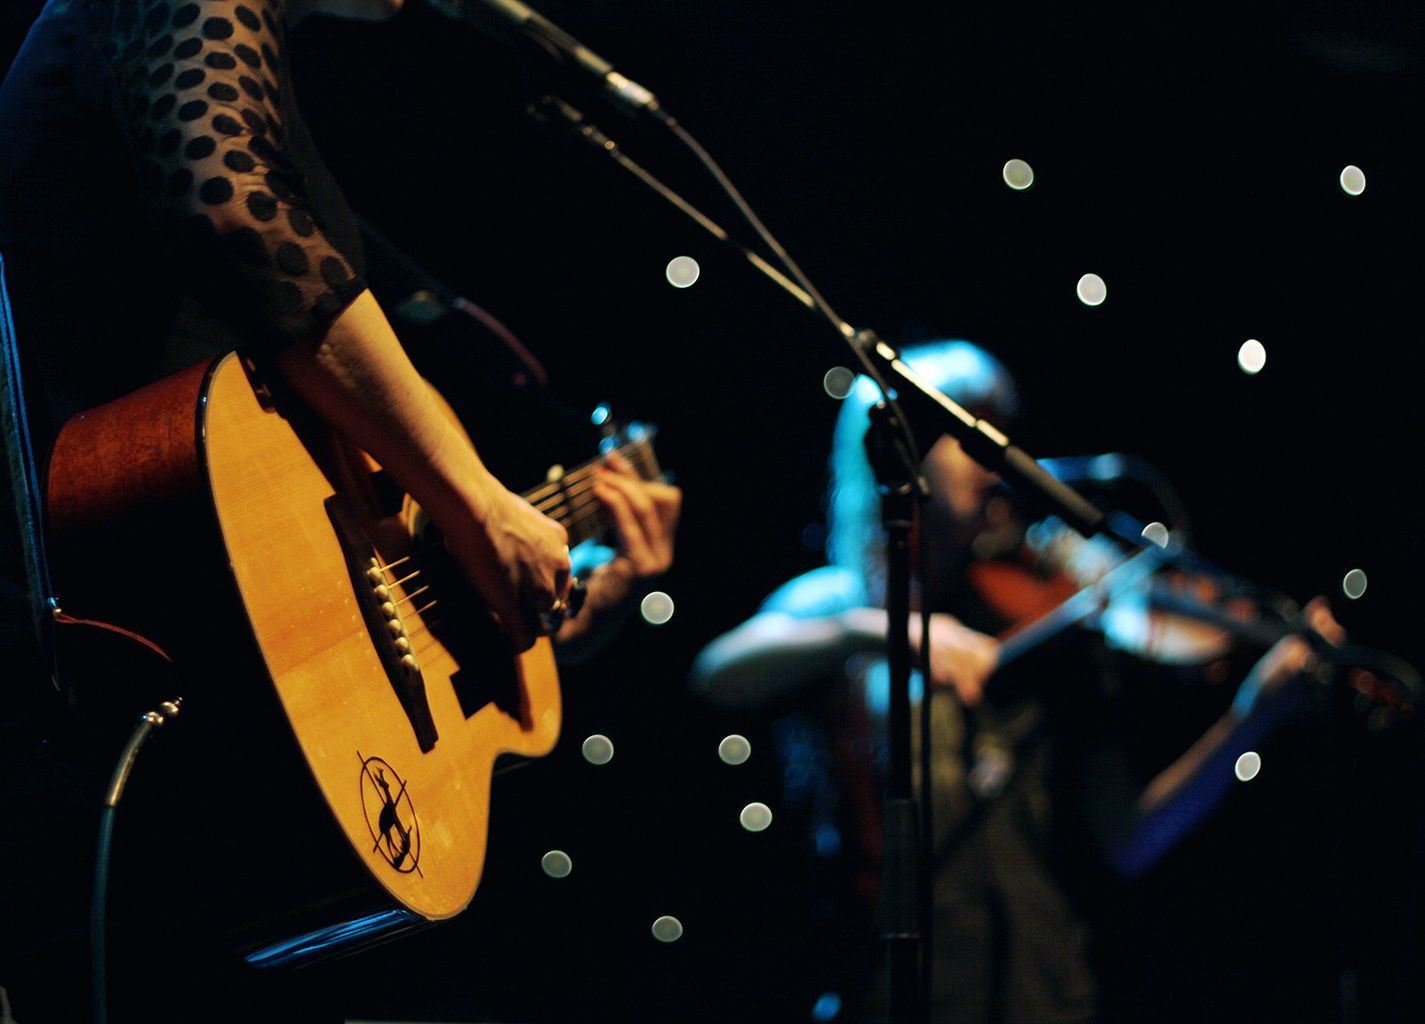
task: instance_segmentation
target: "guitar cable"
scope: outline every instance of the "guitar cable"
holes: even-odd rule
[[[140,749],[152,732],[177,715],[182,703],[182,697],[160,704],[158,710],[147,712],[141,716],[118,761],[104,801],[100,822],[93,892],[90,911],[90,936],[91,982],[95,1024],[107,1024],[108,1013],[106,927],[106,912],[109,866],[114,822],[118,805]]]

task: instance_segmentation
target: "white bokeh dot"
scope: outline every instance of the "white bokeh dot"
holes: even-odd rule
[[[652,934],[659,942],[670,943],[676,941],[683,936],[683,927],[681,923],[676,917],[665,915],[656,919],[652,926]]]
[[[1262,343],[1255,339],[1249,339],[1240,346],[1237,355],[1237,362],[1242,371],[1250,375],[1256,374],[1264,368],[1266,356],[1265,349]]]
[[[541,867],[545,874],[552,878],[565,878],[572,872],[572,860],[565,852],[558,850],[553,850],[546,853],[541,860]]]
[[[739,816],[739,820],[743,828],[751,832],[760,832],[769,827],[772,821],[772,811],[766,804],[759,802],[752,802],[744,807]]]
[[[662,625],[669,621],[674,613],[674,605],[672,600],[666,593],[659,591],[653,591],[644,597],[640,605],[640,612],[644,620],[652,625]]]
[[[836,400],[843,400],[849,395],[854,385],[856,376],[849,368],[842,366],[835,366],[826,372],[823,379],[823,387],[827,395]]]
[[[1003,179],[1008,186],[1018,191],[1029,188],[1034,182],[1034,173],[1032,167],[1025,161],[1021,159],[1012,159],[1006,162],[1002,170]]]
[[[697,261],[691,257],[685,256],[679,256],[669,262],[665,270],[665,275],[669,283],[676,288],[687,288],[693,285],[700,277],[700,267]]]
[[[1234,771],[1237,779],[1244,782],[1253,780],[1260,772],[1262,760],[1258,753],[1251,751],[1247,751],[1240,755],[1236,761]]]
[[[581,751],[584,758],[589,764],[602,765],[609,763],[614,755],[614,746],[609,738],[601,734],[593,734],[586,738],[582,745]]]
[[[1354,165],[1349,165],[1342,170],[1339,180],[1341,187],[1347,194],[1355,196],[1361,194],[1366,186],[1365,176],[1362,170]]]
[[[1353,569],[1344,576],[1342,585],[1345,596],[1352,600],[1358,599],[1364,595],[1367,587],[1367,576],[1361,569]]]
[[[1078,297],[1085,305],[1094,306],[1102,304],[1106,297],[1106,285],[1103,279],[1097,274],[1089,273],[1082,276],[1079,280],[1076,287]]]
[[[726,764],[735,766],[745,763],[751,755],[750,742],[743,736],[736,734],[732,734],[725,737],[718,746],[718,753],[720,760]]]

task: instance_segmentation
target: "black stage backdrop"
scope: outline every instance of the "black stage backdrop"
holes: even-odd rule
[[[1353,638],[1425,662],[1417,621],[1423,561],[1419,498],[1421,8],[1408,4],[936,4],[864,8],[847,4],[550,0],[540,11],[652,90],[715,156],[843,318],[897,343],[949,334],[990,346],[1019,377],[1028,413],[1017,440],[1038,456],[1124,451],[1150,459],[1183,495],[1200,552],[1224,567],[1302,599],[1326,592]],[[663,584],[677,611],[661,628],[636,622],[596,666],[566,673],[567,733],[551,758],[499,779],[487,878],[470,911],[452,924],[323,970],[360,1017],[466,1020],[808,1020],[828,984],[793,900],[799,861],[788,837],[741,830],[737,812],[752,799],[775,804],[779,780],[763,723],[712,713],[687,697],[684,675],[700,646],[746,617],[776,584],[817,564],[826,451],[837,404],[822,391],[822,374],[845,361],[831,332],[604,157],[536,126],[523,108],[553,82],[493,41],[415,4],[385,26],[315,20],[298,31],[298,91],[325,156],[356,208],[445,280],[504,319],[547,366],[562,398],[658,423],[660,456],[686,491],[677,566]],[[1112,892],[1100,951],[1112,1015],[1128,1020],[1410,1020],[1419,1012],[1420,762],[1415,724],[1380,731],[1349,713],[1268,746],[1262,772],[1148,878]],[[564,94],[635,158],[731,228],[736,220],[689,159],[652,131],[575,89]],[[7,60],[37,2],[9,0],[1,16]],[[753,759],[736,769],[717,760],[718,740],[734,731],[752,739]],[[669,288],[663,268],[675,256],[695,257],[703,274],[691,289]],[[1266,367],[1253,377],[1237,368],[1237,348],[1250,337],[1266,346]],[[574,873],[557,881],[540,872],[540,856],[556,847],[571,854]],[[579,744],[596,732],[614,741],[609,765],[586,764]],[[1033,165],[1033,188],[1010,190],[1000,172],[1011,157]],[[1089,271],[1107,282],[1103,305],[1083,305],[1074,284]],[[684,937],[664,945],[649,930],[661,914],[680,919]],[[1366,595],[1349,602],[1340,583],[1352,568],[1368,574]],[[1349,196],[1337,181],[1347,164],[1365,171],[1365,192]]]

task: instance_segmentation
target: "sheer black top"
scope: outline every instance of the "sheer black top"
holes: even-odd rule
[[[360,238],[348,206],[317,154],[292,95],[282,0],[49,0],[0,90],[0,240],[20,344],[45,384],[44,409],[34,409],[41,439],[73,412],[140,387],[155,375],[179,311],[192,299],[231,328],[252,356],[267,359],[299,339],[318,336],[363,288]]]

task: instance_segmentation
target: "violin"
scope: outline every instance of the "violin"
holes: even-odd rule
[[[1011,650],[1000,659],[1002,665],[1068,626],[1082,625],[1102,631],[1113,646],[1150,661],[1168,664],[1207,664],[1230,652],[1235,639],[1228,629],[1191,613],[1200,605],[1210,606],[1215,596],[1206,581],[1188,579],[1179,574],[1154,577],[1164,560],[1149,549],[1132,556],[1104,537],[1085,538],[1052,516],[1023,530],[1021,548],[1011,557],[995,557],[972,562],[966,570],[970,583],[994,612],[1012,624],[998,636]],[[1240,600],[1220,612],[1246,622],[1251,610]],[[1159,590],[1177,600],[1160,602],[1148,598]]]
[[[1068,627],[1082,626],[1100,631],[1109,645],[1145,660],[1163,665],[1206,666],[1219,661],[1244,643],[1264,650],[1287,635],[1303,635],[1321,661],[1331,666],[1349,668],[1348,683],[1374,705],[1408,712],[1422,696],[1421,678],[1412,666],[1385,652],[1350,644],[1333,645],[1309,628],[1295,604],[1283,598],[1265,599],[1257,589],[1224,573],[1205,572],[1165,531],[1139,527],[1135,532],[1156,537],[1135,552],[1126,552],[1106,536],[1086,538],[1051,516],[1025,528],[1019,559],[994,558],[973,562],[966,570],[971,583],[990,607],[1013,624],[1001,634],[1001,667]]]

